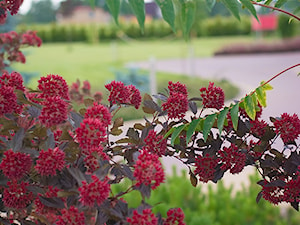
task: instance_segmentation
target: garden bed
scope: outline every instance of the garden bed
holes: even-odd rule
[[[252,44],[246,43],[248,44],[233,44],[225,46],[221,48],[214,53],[214,55],[220,55],[241,54],[255,54],[270,53],[291,52],[300,51],[300,37],[296,37],[298,38],[286,39],[270,43],[262,42],[263,41],[258,41]]]

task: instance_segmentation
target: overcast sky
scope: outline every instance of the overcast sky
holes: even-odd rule
[[[24,0],[23,3],[20,8],[20,13],[24,14],[27,13],[28,10],[30,9],[32,1],[41,1],[39,0]],[[54,5],[58,7],[60,2],[65,0],[53,0],[51,1],[55,4]],[[153,0],[145,0],[145,2],[150,2]]]

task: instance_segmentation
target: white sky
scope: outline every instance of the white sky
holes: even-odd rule
[[[23,14],[27,13],[31,6],[32,1],[33,2],[36,2],[40,0],[24,0],[20,8],[19,12]],[[64,0],[52,0],[53,4],[58,7],[60,2]]]
[[[31,6],[31,4],[33,1],[36,2],[40,0],[24,0],[23,3],[20,8],[19,12],[22,14],[23,14],[27,13]],[[65,1],[63,0],[52,0],[53,3],[55,7],[58,7],[60,2]],[[145,2],[150,2],[153,0],[145,0]]]

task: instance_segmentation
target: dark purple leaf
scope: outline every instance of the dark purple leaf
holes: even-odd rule
[[[97,219],[95,225],[104,225],[108,220],[108,216],[101,210],[99,210],[97,215]]]
[[[197,113],[197,104],[193,101],[189,101],[189,107],[193,114],[196,115]]]
[[[299,211],[299,202],[291,202],[291,206],[296,210]]]
[[[166,102],[168,98],[167,97],[166,95],[160,93],[152,96],[155,97],[155,98],[160,100],[164,102]]]
[[[139,135],[138,131],[134,130],[134,128],[129,128],[126,135],[127,136],[133,139],[134,140],[139,140]]]
[[[61,199],[56,197],[49,198],[41,196],[39,196],[39,198],[42,204],[48,207],[57,208],[65,208],[64,203],[65,202]]]
[[[81,185],[82,181],[86,181],[85,175],[79,170],[79,168],[70,167],[66,169],[68,170],[68,172],[73,176],[79,185]]]
[[[150,185],[146,185],[142,184],[139,186],[135,186],[134,189],[139,191],[141,194],[143,198],[150,198],[151,193],[151,189]]]
[[[27,111],[30,115],[30,116],[34,118],[38,118],[40,116],[41,112],[42,111],[38,108],[34,106],[29,106],[27,110]]]
[[[74,127],[72,128],[76,128],[80,127],[80,123],[82,122],[83,118],[80,114],[76,113],[77,112],[70,111],[70,117],[68,119],[71,124]]]
[[[257,195],[256,200],[257,205],[258,204],[262,196],[262,191],[260,191]]]
[[[145,107],[148,108],[149,108],[156,111],[161,113],[162,111],[162,109],[158,106],[157,102],[156,104],[153,100],[144,100],[144,102],[143,102]]]
[[[12,139],[11,142],[11,147],[14,152],[20,151],[21,147],[22,149],[23,144],[23,140],[25,136],[25,132],[24,128],[20,128],[16,133]]]
[[[202,101],[202,98],[196,97],[192,97],[194,98],[190,98],[189,101]]]

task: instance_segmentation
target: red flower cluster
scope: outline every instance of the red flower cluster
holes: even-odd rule
[[[72,206],[68,209],[63,209],[61,212],[62,215],[58,217],[58,221],[55,223],[58,225],[85,225],[85,217],[83,212],[79,212],[79,211],[76,207]]]
[[[209,154],[207,154],[204,156],[198,155],[196,158],[195,166],[196,166],[194,173],[199,176],[199,180],[206,183],[214,178],[215,169],[218,163],[218,159],[213,157],[214,156],[209,156]]]
[[[220,109],[223,107],[225,99],[224,91],[219,87],[214,87],[214,83],[213,82],[209,82],[209,84],[208,88],[204,87],[203,86],[200,90],[201,94],[200,94],[203,100],[203,107],[206,108],[214,108],[219,110]]]
[[[280,187],[271,185],[268,181],[264,180],[264,182],[262,186],[262,192],[261,190],[262,196],[263,198],[268,201],[276,205],[281,202],[284,201],[284,192],[282,188]]]
[[[16,93],[15,95],[13,87],[0,85],[1,86],[0,91],[0,116],[2,116],[5,114],[12,113],[16,111],[18,109],[17,98]]]
[[[112,81],[112,82],[106,85],[105,86],[106,89],[110,91],[110,94],[108,100],[109,101],[113,104],[128,104],[132,105],[137,109],[138,109],[141,103],[141,98],[140,91],[133,86],[134,85],[125,86],[123,82],[119,81]]]
[[[42,40],[37,36],[37,32],[35,31],[26,31],[23,35],[22,33],[21,44],[25,45],[34,46],[40,47],[42,43]]]
[[[41,202],[39,197],[37,197],[34,202],[35,204],[35,213],[41,215],[47,219],[49,223],[54,224],[58,217],[56,214],[57,214],[57,208],[46,206]],[[48,190],[44,195],[38,194],[38,196],[42,196],[47,198],[58,197],[57,194],[59,190],[57,187],[53,188],[52,186],[48,186]]]
[[[170,92],[174,92],[184,94],[182,95],[188,96],[188,94],[187,89],[185,85],[180,83],[181,82],[172,83],[174,82],[170,81],[168,83],[168,88]]]
[[[266,131],[266,127],[269,125],[263,120],[256,119],[256,120],[253,121],[252,119],[250,122],[251,125],[250,132],[253,134],[258,137],[263,137]]]
[[[18,11],[20,7],[23,2],[23,0],[2,0],[0,3],[0,24],[6,23],[5,22],[7,15],[7,11],[10,11],[10,14],[13,15],[17,14]]]
[[[158,220],[152,212],[151,209],[144,209],[142,212],[142,214],[139,214],[137,210],[134,210],[133,212],[133,216],[131,218],[127,218],[127,222],[131,225],[156,225],[158,224]]]
[[[231,145],[229,148],[225,147],[221,150],[218,152],[220,156],[221,160],[223,164],[221,167],[221,169],[226,170],[230,169],[230,171],[232,174],[239,173],[242,171],[245,166],[246,158],[246,154],[239,152],[238,148],[236,145],[232,144]]]
[[[13,87],[15,89],[22,90],[20,91],[25,91],[25,88],[23,84],[23,78],[20,73],[16,72],[11,72],[11,74],[4,72],[0,78],[0,83],[1,87],[3,85]]]
[[[64,168],[65,164],[65,153],[57,147],[53,149],[48,149],[47,151],[41,150],[37,160],[36,163],[35,169],[37,170],[40,175],[45,176],[55,176],[56,174],[56,170],[62,171],[61,170]]]
[[[8,208],[23,209],[27,207],[27,205],[31,203],[33,199],[33,195],[32,192],[28,192],[27,187],[30,185],[26,182],[23,182],[19,183],[15,180],[11,181],[7,182],[8,187],[4,189],[3,197],[3,201],[4,205]]]
[[[0,168],[5,176],[6,176],[10,179],[19,179],[21,178],[29,172],[31,168],[32,162],[30,155],[28,154],[23,153],[19,152],[13,152],[11,149],[4,152],[4,156],[0,165]]]
[[[90,81],[85,80],[87,81],[83,81],[83,85],[82,90],[84,94],[90,95],[90,92],[91,86],[89,82]]]
[[[281,114],[281,118],[273,122],[275,128],[275,132],[280,135],[284,143],[292,142],[293,141],[298,138],[298,137],[300,134],[300,121],[297,115],[297,114],[290,115],[286,113]]]
[[[168,114],[169,119],[177,118],[182,119],[185,115],[185,114],[188,110],[188,99],[187,90],[185,85],[178,82],[174,84],[170,80],[168,85],[169,91],[169,96],[167,100],[167,101],[162,104],[162,108],[163,110],[167,110]]]
[[[53,97],[58,96],[64,99],[65,100],[69,100],[69,93],[68,86],[66,82],[61,76],[49,74],[47,77],[41,77],[41,78],[38,82],[38,89],[42,92],[40,97],[43,98]]]
[[[293,179],[287,182],[284,188],[284,200],[287,202],[300,202],[300,175],[298,171],[298,175],[296,179]]]
[[[108,108],[105,106],[101,104],[94,102],[93,106],[88,108],[87,109],[85,113],[84,118],[90,118],[99,119],[103,124],[106,127],[111,124],[111,120],[112,118],[111,113],[110,113]]]
[[[26,60],[24,54],[20,51],[20,47],[24,45],[36,46],[40,46],[42,42],[40,38],[36,36],[36,32],[31,31],[27,31],[27,32],[23,34],[19,34],[14,31],[10,31],[12,32],[2,33],[0,35],[0,48],[2,48],[2,53],[0,53],[0,71],[5,69],[4,68],[10,65],[10,64],[4,61],[14,62],[12,61],[18,62],[25,63]],[[3,14],[1,14],[1,9],[3,10],[3,8],[1,8],[1,2],[0,3],[0,22],[1,24],[1,19],[4,19]]]
[[[158,157],[156,154],[152,154],[147,151],[144,148],[143,150],[140,155],[139,155],[135,165],[134,166],[134,177],[135,177],[137,181],[136,186],[140,186],[142,184],[146,185],[150,185],[152,190],[156,189],[160,184],[164,182],[165,178],[165,177],[161,162],[160,162]]]
[[[158,134],[153,130],[150,130],[147,136],[144,141],[145,142],[145,146],[144,149],[149,152],[156,154],[160,157],[166,154],[167,146],[167,140],[162,137],[164,136],[160,135],[156,135]]]
[[[110,184],[108,184],[108,180],[106,178],[104,181],[100,181],[97,176],[93,175],[92,176],[92,182],[88,184],[86,181],[82,181],[82,186],[78,189],[80,193],[80,199],[79,201],[85,206],[94,207],[95,203],[99,206],[109,197],[110,189]]]
[[[183,212],[181,208],[176,208],[172,209],[169,209],[167,213],[167,218],[164,222],[163,225],[185,225],[184,221],[184,217],[185,217]]]
[[[52,126],[61,124],[67,120],[68,112],[68,103],[64,100],[62,99],[58,96],[54,96],[52,97],[48,97],[42,102],[43,108],[42,107],[41,113],[39,117],[40,122],[47,127],[51,127]]]
[[[21,113],[22,109],[22,105],[19,105],[17,101],[17,97],[15,93],[13,92],[17,89],[22,91],[26,90],[25,89],[23,85],[23,80],[22,76],[18,73],[17,72],[13,72],[10,74],[6,72],[4,72],[0,78],[0,116],[7,113],[13,113],[13,112],[17,113]]]
[[[107,141],[106,134],[106,128],[104,124],[98,119],[88,118],[85,119],[83,119],[82,123],[79,125],[81,126],[76,129],[77,139],[78,143],[79,141],[79,146],[83,149],[95,148],[99,148],[103,142]]]

